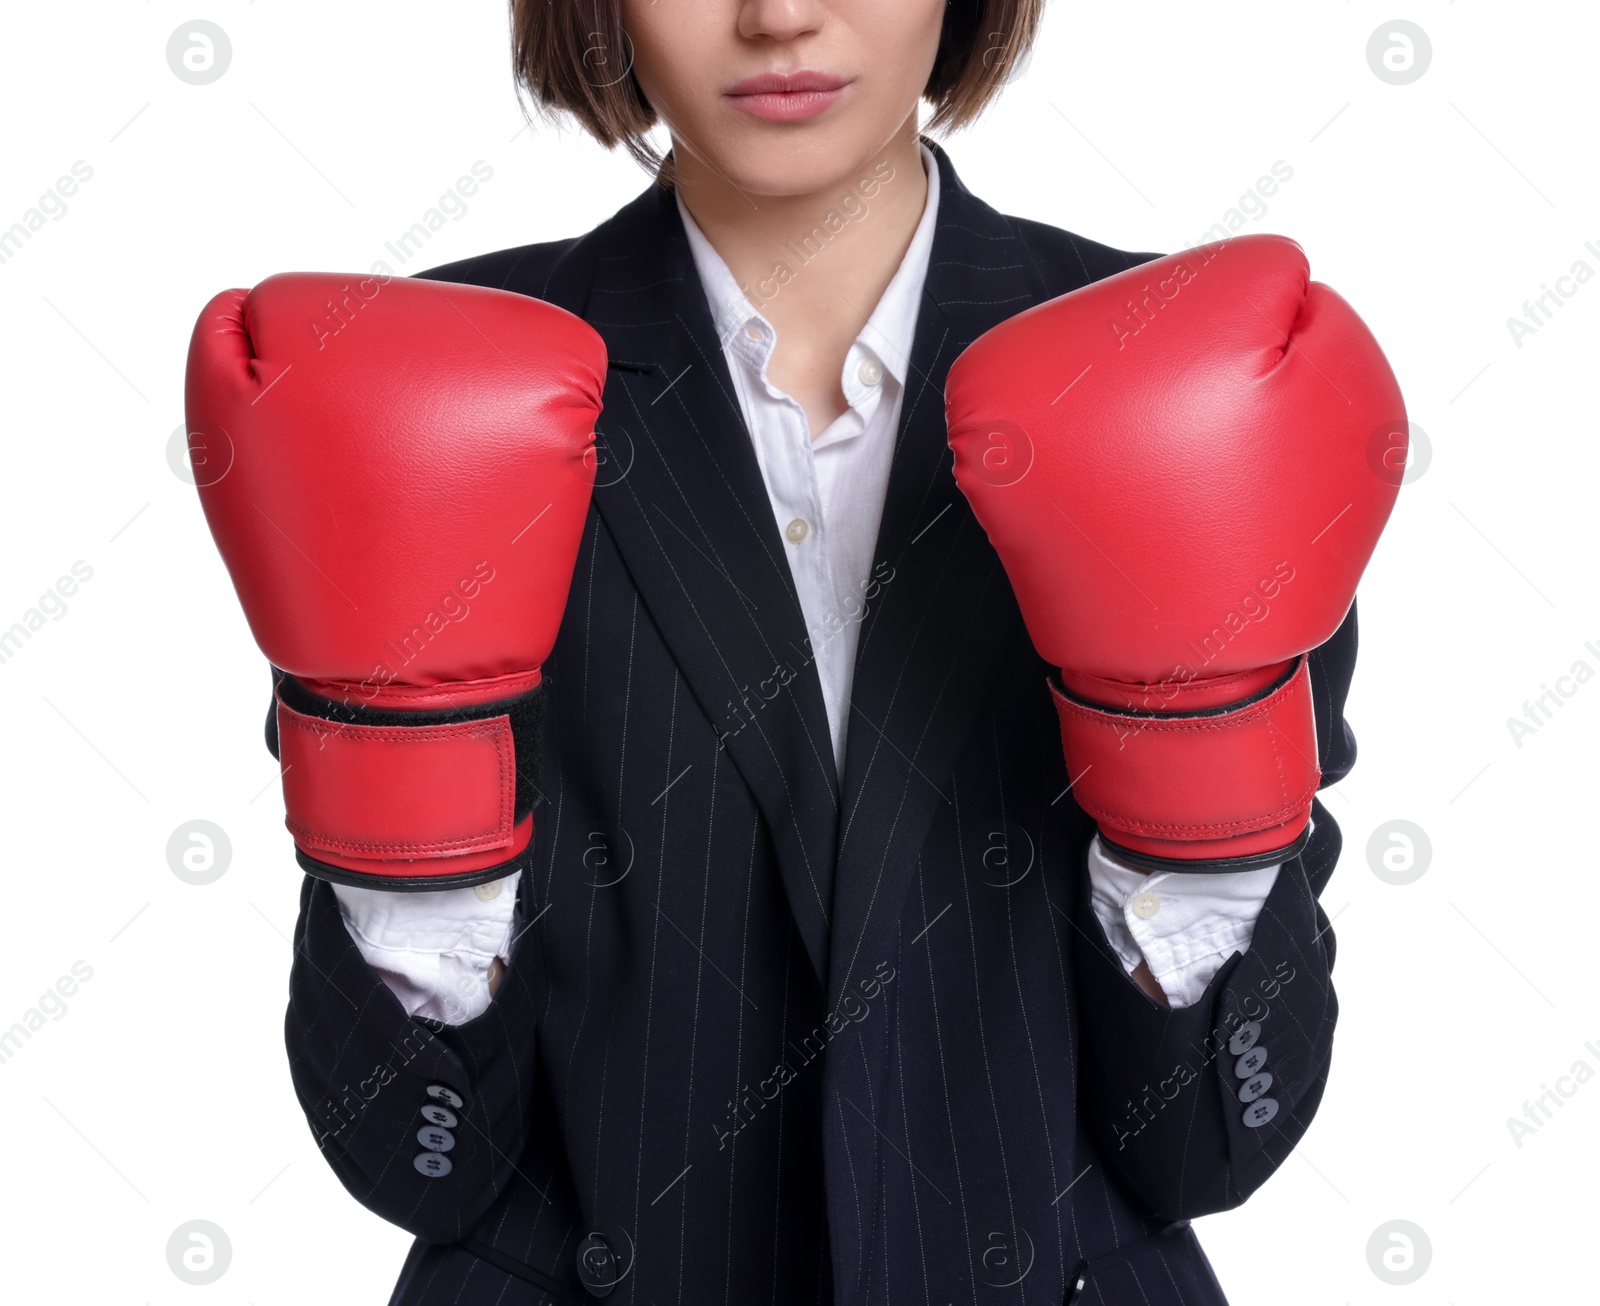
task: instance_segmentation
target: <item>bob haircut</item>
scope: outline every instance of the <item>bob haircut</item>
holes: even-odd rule
[[[631,72],[632,55],[621,19],[622,0],[510,0],[514,78],[548,118],[570,113],[591,136],[608,149],[621,145],[664,185],[672,185],[670,165],[647,143],[646,135],[658,118]],[[953,129],[970,124],[996,95],[1034,42],[1044,0],[949,0],[933,68],[922,95],[935,107],[928,130]]]

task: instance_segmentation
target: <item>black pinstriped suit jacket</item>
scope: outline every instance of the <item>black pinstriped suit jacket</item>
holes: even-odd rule
[[[1238,1205],[1267,1180],[1308,1126],[1323,1091],[1335,1018],[1332,933],[1316,899],[1340,851],[1337,825],[1319,803],[1314,842],[1279,875],[1247,953],[1229,959],[1196,1007],[1171,1012],[1146,998],[1120,969],[1089,906],[1084,858],[1092,828],[1069,796],[1045,666],[1032,650],[1002,568],[953,481],[941,406],[945,372],[963,347],[1006,316],[1146,259],[995,211],[967,192],[940,150],[942,196],[857,658],[845,778],[836,780],[823,702],[784,549],[672,197],[654,187],[585,237],[482,255],[425,275],[504,288],[560,303],[599,329],[611,355],[598,438],[605,454],[548,683],[535,840],[519,903],[524,928],[492,1007],[461,1027],[411,1021],[350,942],[327,884],[305,882],[286,1029],[295,1087],[328,1162],[357,1201],[418,1236],[394,1303],[584,1303],[579,1254],[623,1272],[615,1303],[1063,1303],[1081,1277],[1083,1302],[1211,1306],[1225,1299],[1185,1219]],[[1342,713],[1357,647],[1353,613],[1311,662],[1324,782],[1342,777],[1355,753]],[[420,1109],[437,1083],[462,1096],[450,1175],[429,1179],[413,1166]],[[1244,1124],[1235,1048],[1256,1038],[1279,1112],[1261,1128]]]

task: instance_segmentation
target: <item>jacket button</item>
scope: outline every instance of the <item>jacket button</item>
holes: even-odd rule
[[[1273,1083],[1274,1076],[1269,1072],[1262,1071],[1248,1079],[1241,1085],[1238,1091],[1238,1098],[1241,1103],[1248,1104],[1263,1096]]]
[[[435,1083],[428,1086],[425,1091],[427,1096],[434,1101],[438,1102],[451,1109],[460,1110],[464,1107],[464,1099],[456,1092],[446,1085]]]
[[[586,1292],[593,1297],[604,1298],[612,1293],[620,1279],[617,1259],[608,1240],[601,1234],[592,1232],[578,1244],[576,1252],[577,1272]]]
[[[1259,1128],[1270,1122],[1278,1112],[1278,1102],[1270,1097],[1261,1097],[1246,1107],[1242,1117],[1242,1123],[1249,1128]]]
[[[430,1152],[443,1153],[452,1150],[455,1144],[454,1136],[449,1130],[433,1125],[425,1125],[416,1133],[417,1141]]]
[[[453,1168],[453,1164],[449,1158],[441,1153],[432,1151],[424,1151],[415,1157],[413,1163],[415,1169],[428,1178],[439,1178],[448,1176]]]
[[[1264,1046],[1256,1045],[1239,1057],[1235,1063],[1234,1072],[1238,1079],[1247,1079],[1259,1072],[1267,1060],[1267,1052]]]
[[[1229,1041],[1229,1051],[1236,1056],[1248,1052],[1258,1040],[1261,1032],[1261,1022],[1252,1020],[1244,1023],[1235,1031]]]

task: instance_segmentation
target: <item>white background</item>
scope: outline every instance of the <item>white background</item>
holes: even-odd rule
[[[289,269],[414,271],[471,254],[586,231],[644,188],[643,174],[570,130],[526,129],[513,95],[501,4],[153,2],[7,6],[0,49],[0,228],[11,225],[81,159],[94,174],[0,271],[0,351],[7,471],[0,525],[0,629],[21,618],[76,560],[94,573],[0,670],[7,839],[0,1031],[81,960],[93,974],[1,1067],[5,1299],[20,1302],[383,1303],[410,1239],[349,1199],[321,1160],[290,1089],[281,1032],[299,880],[261,730],[269,683],[190,488],[168,467],[190,327],[211,294]],[[1390,86],[1368,67],[1368,37],[1398,15],[1386,4],[1052,4],[1032,64],[982,123],[948,144],[967,185],[997,207],[1133,250],[1190,245],[1281,159],[1294,173],[1246,228],[1292,234],[1382,340],[1434,457],[1401,500],[1361,588],[1362,651],[1348,713],[1362,748],[1354,774],[1326,799],[1346,832],[1346,853],[1323,900],[1337,925],[1341,1017],[1328,1093],[1303,1146],[1241,1210],[1199,1222],[1203,1239],[1236,1306],[1592,1300],[1600,1080],[1583,1084],[1519,1147],[1506,1122],[1580,1060],[1599,1072],[1592,738],[1600,721],[1599,677],[1518,748],[1505,721],[1580,659],[1600,673],[1595,374],[1600,278],[1586,283],[1519,348],[1506,321],[1580,259],[1600,273],[1592,6],[1415,3],[1400,13],[1432,38],[1432,65],[1411,85]],[[168,1237],[194,1218],[220,1225],[233,1247],[229,1272],[205,1289],[183,1285],[167,1266]],[[195,817],[219,823],[233,841],[227,874],[198,888],[168,869],[168,836]],[[233,63],[213,85],[189,86],[167,67],[168,37],[196,17],[227,31]],[[1386,884],[1369,867],[1368,836],[1396,817],[1427,831],[1432,861],[1411,885]],[[1397,1218],[1426,1232],[1432,1263],[1410,1287],[1389,1286],[1369,1267],[1368,1240]],[[480,159],[494,175],[407,265],[384,252]]]

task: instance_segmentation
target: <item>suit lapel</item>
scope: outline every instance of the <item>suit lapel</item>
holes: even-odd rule
[[[835,1013],[844,994],[896,956],[897,932],[918,852],[1020,618],[1003,569],[954,482],[944,420],[943,387],[951,362],[977,335],[1050,295],[1018,225],[972,197],[938,148],[941,200],[875,554],[875,578],[892,567],[864,621],[858,646],[843,790],[836,779],[820,683],[805,654],[806,630],[782,541],[672,196],[654,187],[563,253],[544,284],[515,287],[582,315],[605,337],[611,361],[597,436],[602,455],[595,506],[693,695],[717,729],[768,823],[793,918]],[[832,1046],[823,1061],[824,1129],[835,1294],[842,1304],[860,1301],[884,1157],[883,1088],[893,1004],[879,1018],[850,1026],[858,1038]]]
[[[916,853],[984,698],[991,674],[1020,617],[1001,565],[955,483],[944,417],[943,386],[951,362],[979,334],[1044,297],[1044,287],[1010,223],[965,190],[943,152],[935,151],[941,170],[941,201],[875,556],[890,577],[863,626],[854,676],[834,891],[829,994],[833,1002],[889,956]]]
[[[934,810],[949,798],[950,775],[985,701],[1003,652],[1022,622],[1004,570],[956,484],[944,420],[944,380],[958,354],[989,328],[1047,297],[1044,282],[1014,226],[963,187],[943,150],[933,147],[939,163],[939,213],[912,349],[890,483],[878,533],[877,560],[894,568],[860,634],[846,751],[829,951],[829,1010],[846,1010],[846,995],[896,957],[902,908]],[[868,1114],[883,1110],[893,1012],[853,1026],[860,1041],[829,1056],[822,1067],[828,1111],[824,1144],[832,1188],[864,1189],[854,1202],[829,1202],[829,1222],[834,1238],[835,1291],[841,1302],[862,1300],[872,1231],[859,1220],[877,1221],[886,1135]]]
[[[876,548],[877,565],[893,569],[863,627],[858,650],[839,825],[829,957],[829,1010],[848,1010],[847,998],[883,964],[895,965],[902,911],[926,834],[1007,645],[1021,619],[1000,563],[955,482],[944,417],[943,386],[951,363],[978,334],[1046,297],[1045,286],[1013,225],[964,189],[942,151],[935,151],[941,170],[941,206],[916,330],[891,475]],[[824,1062],[825,1150],[831,1192],[855,1198],[829,1203],[837,1299],[844,1304],[862,1300],[885,1156],[886,1077],[893,1013],[852,1026],[858,1040],[832,1049]]]
[[[674,200],[669,193],[654,187],[572,248],[557,265],[542,296],[583,316],[604,336],[611,361],[596,438],[600,453],[594,502],[687,684],[760,806],[773,838],[788,901],[819,981],[825,980],[838,798],[830,734],[818,674],[806,654],[806,627],[781,538]]]
[[[655,186],[575,244],[557,263],[546,285],[526,290],[583,316],[606,340],[611,363],[597,435],[601,453],[594,502],[691,691],[713,724],[770,825],[789,903],[812,964],[834,1000],[887,955],[921,839],[983,700],[982,689],[1019,617],[1002,569],[954,482],[944,423],[943,382],[954,357],[983,331],[1047,296],[1013,225],[966,191],[942,150],[934,149],[941,171],[941,201],[874,560],[892,569],[862,627],[854,679],[843,796],[836,778],[820,682],[807,654],[805,622],[761,474],[672,195]]]

